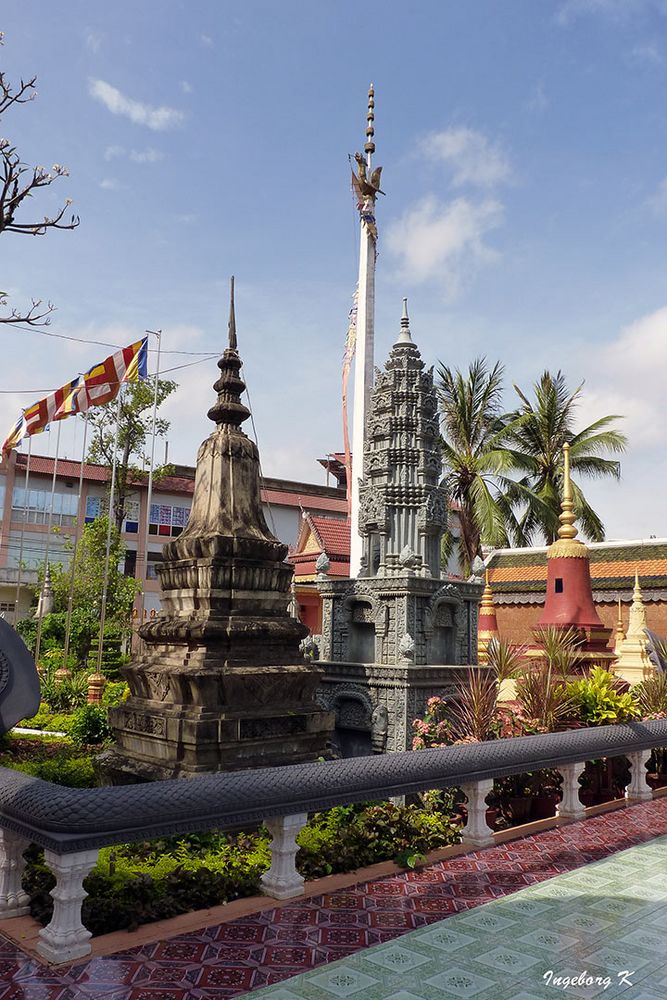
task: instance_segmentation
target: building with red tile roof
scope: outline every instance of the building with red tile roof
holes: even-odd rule
[[[29,608],[39,567],[44,561],[54,465],[53,457],[31,454],[27,497],[25,487],[27,455],[14,451],[0,466],[0,610],[10,622],[24,616]],[[145,612],[159,609],[159,586],[156,570],[164,543],[179,534],[187,522],[192,501],[195,471],[193,467],[176,465],[171,472],[154,483],[151,510],[147,509],[147,474],[132,478],[122,530],[126,547],[125,572],[141,580],[145,587]],[[70,555],[67,543],[74,537],[76,524],[92,521],[102,513],[110,479],[109,467],[84,462],[82,492],[78,497],[80,463],[63,457],[57,462],[52,526],[58,530],[52,533],[49,545],[49,562],[68,563]],[[347,512],[346,490],[336,487],[265,477],[262,482],[261,495],[266,521],[273,533],[288,546],[296,545],[302,528],[302,511],[306,508],[316,517],[345,519]],[[17,612],[17,582],[19,561],[22,565]],[[148,560],[144,567],[144,547],[148,535]]]

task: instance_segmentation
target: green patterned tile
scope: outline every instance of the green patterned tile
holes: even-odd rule
[[[347,959],[344,965],[336,963],[323,971],[308,976],[308,981],[319,987],[325,993],[333,997],[343,998],[356,995],[371,986],[379,984],[379,980],[356,970]]]
[[[577,938],[563,933],[559,928],[548,926],[535,929],[515,939],[515,943],[536,948],[548,953],[557,953],[576,946],[578,942]]]
[[[479,998],[483,996],[494,996],[490,991],[497,989],[497,980],[481,976],[470,972],[467,968],[455,966],[424,981],[425,985],[434,987],[442,993],[443,999],[449,997],[458,1000],[468,1000],[468,998]]]
[[[429,963],[429,958],[422,955],[397,943],[378,946],[364,953],[365,960],[390,972],[408,972]]]
[[[509,977],[515,977],[520,975],[540,961],[537,957],[528,954],[526,950],[521,953],[508,946],[502,945],[491,950],[480,956],[476,957],[475,961],[479,964],[495,969]]]
[[[476,938],[459,930],[454,928],[451,918],[426,930],[420,931],[418,941],[421,946],[426,946],[450,953],[475,942]],[[460,921],[455,927],[461,927]]]

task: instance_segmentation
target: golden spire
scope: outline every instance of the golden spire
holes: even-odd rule
[[[372,82],[369,87],[368,96],[367,123],[366,132],[366,141],[364,149],[367,155],[367,163],[369,170],[371,166],[371,155],[375,152],[374,133],[374,109],[375,105],[374,98],[374,86]]]
[[[642,593],[639,580],[638,572],[638,568],[636,568],[635,573],[635,583],[633,593],[633,603],[643,604]]]
[[[489,578],[489,571],[487,567],[485,571],[485,587],[482,596],[480,607],[480,609],[492,609],[494,608],[492,591]]]
[[[570,446],[566,442],[563,447],[564,468],[563,479],[563,496],[561,504],[561,513],[559,517],[560,526],[558,530],[558,538],[563,539],[572,539],[576,538],[578,531],[574,524],[575,520],[572,487],[570,475]]]
[[[575,525],[575,520],[572,485],[570,473],[570,445],[566,442],[563,447],[564,468],[563,479],[563,493],[559,518],[560,525],[557,539],[549,548],[547,552],[547,558],[565,557],[588,558],[588,548],[577,538],[578,530]]]

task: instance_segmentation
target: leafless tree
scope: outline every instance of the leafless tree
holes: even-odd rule
[[[22,221],[20,210],[28,206],[23,204],[33,196],[37,189],[48,186],[59,177],[68,176],[68,169],[57,163],[48,170],[41,166],[32,167],[22,162],[16,148],[9,139],[0,137],[0,234],[5,232],[31,236],[42,236],[50,229],[75,229],[79,224],[79,216],[72,215],[68,222],[65,217],[72,200],[68,199],[54,216],[44,216],[42,220]],[[11,308],[9,312],[0,313],[0,324],[26,324],[32,326],[48,325],[54,307],[52,303],[33,299],[30,306],[23,310]],[[36,97],[36,76],[13,87],[0,70],[0,116],[14,106],[30,102]],[[0,308],[7,307],[7,293],[0,290]],[[5,36],[0,31],[0,46]]]

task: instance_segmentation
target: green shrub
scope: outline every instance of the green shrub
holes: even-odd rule
[[[567,685],[567,695],[571,700],[580,719],[588,725],[605,725],[623,722],[641,715],[637,700],[631,692],[620,690],[619,679],[601,667],[595,667],[588,676]]]
[[[18,764],[13,764],[3,761],[3,764],[23,773],[60,785],[77,788],[95,787],[96,781],[95,774],[92,760],[88,757],[63,757],[58,756],[48,759]]]
[[[129,687],[125,681],[109,681],[105,687],[103,692],[101,704],[105,707],[114,707],[119,705],[129,697],[130,692]]]
[[[404,861],[409,857],[429,852],[459,841],[458,829],[451,820],[448,812],[452,809],[453,798],[450,793],[444,808],[442,803],[424,808],[414,804],[398,806],[391,802],[335,807],[327,812],[315,814],[297,838],[300,850],[297,860],[299,870],[308,880],[328,874],[349,871],[384,860]]]
[[[69,733],[73,742],[78,746],[89,744],[98,744],[111,737],[112,731],[108,721],[106,709],[96,704],[88,704],[78,709],[74,714],[73,721]]]
[[[19,725],[26,728],[56,732],[63,732],[69,734],[71,728],[74,722],[74,715],[69,713],[61,713],[55,714],[50,711],[48,704],[41,702],[38,713],[32,718],[23,720]]]

